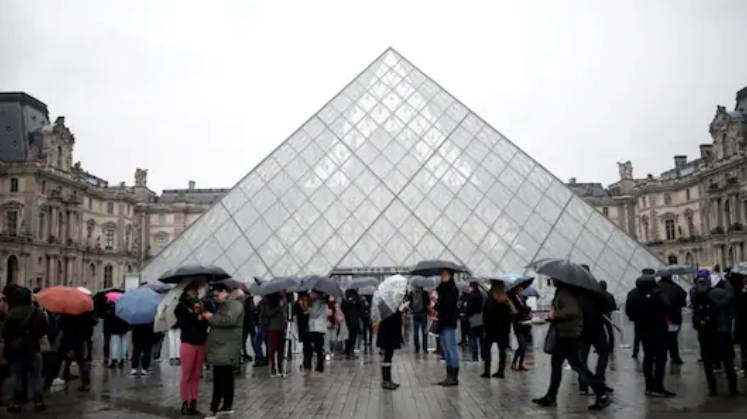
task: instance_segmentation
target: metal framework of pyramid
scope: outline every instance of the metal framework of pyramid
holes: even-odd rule
[[[461,262],[477,273],[522,272],[529,262],[544,257],[565,257],[589,265],[597,278],[607,280],[613,293],[627,292],[642,268],[662,265],[650,252],[569,190],[563,183],[390,47],[232,188],[230,192],[169,245],[143,270],[143,279],[151,282],[167,269],[186,263],[216,264],[240,279],[266,276],[324,274],[337,267],[409,267],[424,259],[441,258]]]

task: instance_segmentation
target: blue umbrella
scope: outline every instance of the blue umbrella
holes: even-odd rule
[[[142,287],[129,290],[120,297],[115,304],[115,315],[130,325],[137,325],[153,323],[155,319],[158,305],[165,295],[159,294],[147,287]]]

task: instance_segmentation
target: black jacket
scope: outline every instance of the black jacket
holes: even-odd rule
[[[197,345],[205,344],[207,338],[208,323],[199,319],[199,313],[193,310],[194,305],[200,303],[199,299],[193,299],[185,293],[181,298],[179,303],[175,309],[174,313],[177,319],[177,325],[180,329],[180,337],[182,342]]]
[[[482,312],[484,299],[483,294],[479,291],[475,291],[470,293],[466,300],[466,306],[465,313],[468,318],[476,314],[480,314]]]
[[[5,357],[11,361],[25,358],[23,357],[40,353],[40,339],[47,333],[47,320],[46,316],[42,311],[30,304],[15,306],[9,310],[2,329],[2,336],[5,343]]]
[[[76,343],[81,342],[93,336],[93,328],[95,324],[95,320],[92,311],[78,315],[61,315],[61,321],[62,337],[63,341],[70,343]]]
[[[132,327],[132,339],[133,345],[145,346],[152,345],[155,340],[155,334],[153,330],[153,323],[146,324],[136,325]]]
[[[663,337],[667,330],[668,317],[671,311],[671,307],[667,297],[661,290],[652,276],[642,276],[636,280],[636,288],[630,291],[628,295],[625,308],[627,316],[635,323],[637,332],[642,336],[647,337],[659,338]]]
[[[495,337],[498,341],[500,345],[508,345],[510,331],[513,319],[513,314],[510,306],[508,302],[504,303],[500,303],[491,297],[488,297],[483,310],[483,319],[486,336]]]
[[[343,301],[341,305],[341,309],[345,317],[346,325],[349,330],[356,330],[356,331],[360,329],[360,315],[359,298],[357,294],[353,296],[347,296]]]
[[[735,326],[734,330],[735,334],[735,340],[742,344],[747,345],[747,288],[744,284],[741,276],[739,276],[737,281],[731,281],[735,296],[734,305],[735,303]]]
[[[120,318],[116,316],[113,309],[105,316],[105,326],[111,334],[119,335],[127,333],[130,329],[130,325]]]
[[[309,331],[309,315],[308,311],[304,313],[299,301],[294,302],[293,309],[294,314],[297,324],[298,332],[300,337],[304,337]]]
[[[402,331],[402,314],[398,309],[394,314],[388,317],[379,323],[379,328],[376,341],[377,347],[384,349],[400,349],[403,342]]]
[[[663,277],[659,280],[658,284],[661,291],[669,300],[671,311],[669,318],[673,324],[682,325],[682,308],[686,307],[687,293],[683,288],[673,282],[671,278],[667,277]]]
[[[438,295],[438,299],[435,306],[435,311],[437,312],[438,324],[439,329],[448,328],[457,328],[458,312],[457,307],[459,296],[459,292],[453,279],[447,282],[441,282],[436,289]]]

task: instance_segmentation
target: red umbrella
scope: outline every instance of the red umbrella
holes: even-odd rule
[[[74,288],[59,286],[45,289],[38,294],[38,300],[41,305],[50,312],[62,314],[78,315],[86,312],[93,311],[93,298]]]

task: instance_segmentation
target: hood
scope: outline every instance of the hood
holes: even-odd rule
[[[636,281],[636,288],[643,290],[649,290],[657,287],[656,278],[652,275],[641,275]]]

